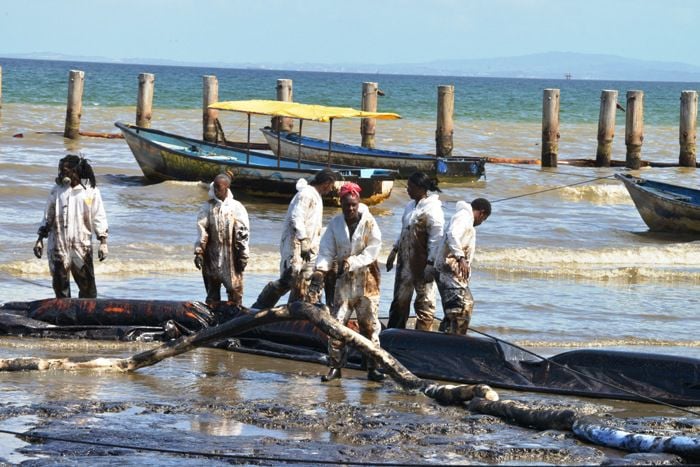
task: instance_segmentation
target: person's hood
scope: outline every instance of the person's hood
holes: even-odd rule
[[[469,209],[470,211],[472,209],[471,204],[466,201],[462,200],[461,200],[456,203],[456,210],[458,211],[465,210]]]
[[[424,208],[428,208],[439,207],[443,204],[439,198],[438,194],[434,193],[422,199],[415,205]]]
[[[307,180],[303,178],[301,178],[297,181],[296,185],[296,189],[299,193],[300,192],[309,185],[309,184]]]

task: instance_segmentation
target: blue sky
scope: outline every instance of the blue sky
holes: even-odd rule
[[[257,63],[368,63],[373,64],[418,63],[436,60],[505,57],[552,51],[609,54],[644,60],[678,61],[700,66],[700,3],[688,0],[343,0],[1,0],[0,5],[0,55],[42,52],[113,58],[153,58],[192,62]]]

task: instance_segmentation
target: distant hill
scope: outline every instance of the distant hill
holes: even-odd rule
[[[416,72],[431,71],[431,74],[444,75],[460,75],[492,77],[543,78],[562,78],[568,73],[575,79],[645,81],[671,81],[694,82],[700,81],[700,67],[684,63],[638,60],[612,55],[559,52],[550,52],[522,56],[465,60],[445,60],[419,64],[386,65],[393,72],[403,73],[410,69]]]
[[[612,55],[563,52],[552,52],[518,56],[481,59],[441,60],[423,63],[373,64],[344,63],[330,64],[292,62],[278,63],[267,62],[245,63],[217,62],[184,62],[164,59],[140,58],[111,59],[104,57],[71,56],[47,52],[29,54],[4,54],[0,53],[0,57],[53,60],[62,60],[94,62],[230,68],[293,70],[306,71],[427,75],[442,76],[462,76],[561,79],[568,74],[574,79],[640,81],[700,82],[700,66],[678,62],[650,61],[633,59]]]

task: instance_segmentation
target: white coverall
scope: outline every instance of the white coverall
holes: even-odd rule
[[[427,265],[434,263],[439,242],[443,236],[444,216],[441,202],[436,194],[431,194],[417,202],[413,200],[408,202],[403,213],[401,234],[394,246],[398,253],[394,290],[394,296],[390,309],[388,328],[405,328],[408,319],[411,299],[414,291],[416,292],[414,307],[417,316],[416,329],[430,331],[435,313],[435,281],[425,282],[424,273]]]
[[[97,294],[94,274],[92,240],[93,233],[99,238],[108,238],[108,225],[105,210],[99,190],[91,187],[63,185],[56,184],[50,192],[39,232],[40,236],[48,236],[48,244],[47,255],[52,276],[53,287],[57,298],[70,297],[69,271],[79,287],[79,298],[96,298]]]
[[[238,201],[234,199],[230,189],[224,201],[219,200],[214,194],[212,183],[209,192],[209,200],[202,205],[197,217],[198,239],[195,245],[195,253],[202,252],[204,259],[202,267],[202,272],[207,294],[206,303],[212,303],[220,301],[220,289],[223,284],[228,294],[228,301],[240,306],[243,292],[243,270],[249,257],[249,221],[248,214],[244,206]]]
[[[475,253],[476,235],[472,206],[464,201],[459,201],[456,206],[457,210],[450,221],[438,249],[435,265],[439,275],[437,281],[438,289],[440,293],[445,317],[440,329],[450,333],[466,334],[474,305],[473,297],[469,289],[469,277],[463,277],[459,268],[459,259],[464,257],[470,266]]]
[[[304,297],[308,287],[319,245],[322,226],[323,202],[318,190],[304,179],[299,179],[296,186],[298,192],[291,201],[284,222],[281,238],[280,253],[281,257],[280,266],[280,278],[269,283],[259,295],[253,307],[259,309],[275,306],[281,296],[291,290],[289,299],[290,303]],[[311,247],[310,260],[306,261],[301,256],[301,240],[307,238]]]
[[[343,214],[337,215],[331,219],[320,241],[320,248],[316,263],[316,270],[327,272],[331,270],[335,261],[339,265],[347,262],[347,270],[337,276],[332,311],[333,317],[346,326],[354,310],[356,314],[360,333],[379,347],[379,334],[381,327],[378,317],[378,308],[380,293],[380,275],[377,260],[381,247],[381,233],[375,219],[364,204],[360,203],[358,209],[361,217],[351,239]],[[329,343],[329,360],[332,368],[340,368],[345,364],[346,354],[342,341],[331,339]],[[367,361],[368,370],[375,367],[373,362]]]

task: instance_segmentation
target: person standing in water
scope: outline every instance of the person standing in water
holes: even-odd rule
[[[198,239],[195,245],[195,254],[194,263],[197,269],[201,269],[207,294],[206,303],[211,305],[221,301],[221,285],[225,287],[229,302],[236,306],[242,305],[243,283],[243,274],[249,258],[249,221],[248,214],[244,206],[234,198],[230,190],[231,180],[227,174],[218,174],[210,185],[209,192],[209,199],[201,208],[197,216]]]
[[[306,294],[318,250],[322,225],[323,205],[322,197],[331,192],[336,180],[336,175],[331,169],[324,169],[316,173],[311,182],[301,179],[297,182],[297,192],[290,204],[284,222],[281,239],[280,252],[280,278],[267,284],[251,308],[260,309],[273,307],[285,293],[290,292],[289,303],[302,299]]]
[[[48,237],[47,255],[52,279],[52,285],[57,298],[71,298],[70,281],[71,274],[78,287],[80,298],[97,298],[97,292],[94,271],[92,237],[94,232],[100,242],[98,257],[100,261],[104,261],[108,254],[107,240],[108,234],[108,223],[100,192],[97,188],[93,169],[87,160],[77,155],[69,155],[59,160],[57,181],[50,193],[33,251],[37,258],[41,258],[43,253],[43,239]]]
[[[465,201],[459,201],[456,206],[457,210],[449,222],[445,230],[445,234],[438,248],[436,261],[437,277],[437,285],[441,298],[443,308],[444,318],[440,326],[440,330],[448,333],[466,335],[474,306],[473,297],[469,288],[469,283],[471,275],[471,266],[475,251],[476,237],[476,232],[475,228],[487,220],[491,213],[491,205],[489,201],[483,198],[477,198],[469,204]]]
[[[361,188],[355,183],[347,182],[340,189],[342,213],[332,218],[320,241],[320,248],[310,288],[318,297],[325,282],[324,277],[337,263],[337,272],[333,302],[331,306],[332,315],[343,325],[347,325],[352,313],[356,313],[360,334],[379,346],[379,334],[381,327],[378,316],[378,309],[380,293],[380,273],[377,260],[381,247],[381,233],[374,218],[365,204],[360,203]],[[347,356],[346,348],[341,340],[329,339],[328,346],[330,372],[321,379],[325,382],[341,378],[341,369],[346,362]],[[374,360],[367,358],[365,362],[368,380],[379,381],[384,380],[384,374],[378,371]]]
[[[436,181],[432,180],[423,172],[414,172],[409,178],[407,184],[407,192],[410,198],[404,210],[400,235],[387,259],[387,271],[391,271],[398,256],[397,269],[395,274],[394,293],[389,313],[388,328],[405,328],[408,319],[411,301],[414,291],[416,295],[414,306],[417,317],[415,329],[420,330],[431,330],[435,312],[435,286],[434,279],[435,273],[434,264],[438,245],[443,235],[444,217],[441,201],[436,193],[429,194],[429,192],[440,192]]]

